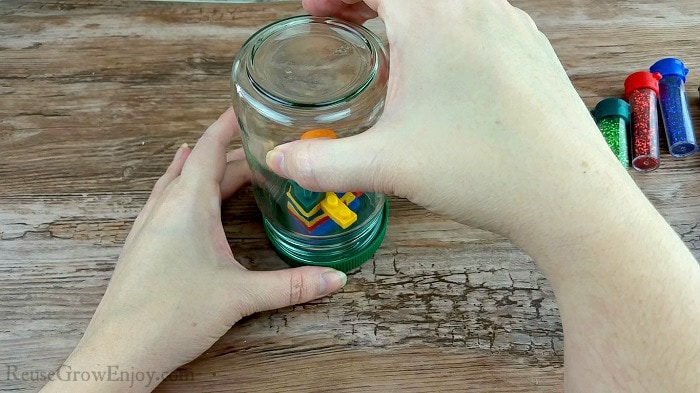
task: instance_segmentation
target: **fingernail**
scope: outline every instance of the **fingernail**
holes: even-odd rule
[[[285,177],[288,177],[284,165],[284,154],[276,148],[267,153],[266,158],[266,163],[272,170],[281,174]]]
[[[185,149],[189,147],[187,143],[183,143],[178,149],[174,158],[174,160],[176,160],[181,157]]]
[[[333,270],[331,270],[321,274],[321,281],[320,285],[319,296],[324,296],[337,291],[343,287],[347,282],[347,276],[344,272]]]

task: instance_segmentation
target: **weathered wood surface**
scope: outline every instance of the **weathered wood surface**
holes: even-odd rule
[[[258,28],[274,20],[302,12],[298,4],[203,5],[195,4],[65,1],[5,1],[0,4],[0,361],[0,390],[35,391],[42,382],[7,380],[7,365],[23,371],[49,371],[58,366],[76,344],[106,286],[122,244],[151,187],[181,142],[194,142],[204,128],[228,105],[230,64],[241,43]],[[559,391],[562,386],[562,331],[555,299],[545,279],[527,256],[498,236],[452,223],[401,200],[393,200],[389,232],[382,248],[351,280],[342,292],[312,304],[251,316],[236,326],[201,358],[183,368],[195,381],[168,381],[159,387],[163,391],[460,391],[469,389],[495,391]],[[577,0],[522,0],[513,2],[530,13],[552,41],[575,84],[590,107],[603,97],[621,94],[624,76],[667,54],[681,56],[693,70],[688,84],[694,90],[700,80],[700,56],[695,39],[700,28],[700,4],[694,0],[663,2],[614,1],[601,4]],[[700,257],[700,156],[685,160],[670,160],[663,146],[663,168],[652,174],[631,174],[696,254]],[[224,218],[231,246],[241,262],[257,270],[283,267],[265,239],[250,191],[245,191],[226,203]],[[696,122],[700,124],[697,92],[690,92]]]

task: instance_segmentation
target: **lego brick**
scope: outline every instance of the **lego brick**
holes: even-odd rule
[[[328,192],[325,199],[320,204],[324,212],[337,224],[345,230],[357,221],[357,214],[353,211],[344,203],[340,199],[336,193]]]
[[[306,226],[311,227],[318,223],[321,220],[328,217],[326,213],[321,210],[320,209],[319,213],[311,217],[306,217],[300,213],[290,201],[287,206],[289,213],[292,215]]]
[[[296,202],[301,213],[308,217],[316,213],[317,210],[320,209],[319,204],[325,197],[325,193],[319,192],[315,192],[304,189],[295,182],[289,180],[288,185],[287,197],[295,202]]]
[[[299,216],[292,212],[290,212],[292,228],[299,233],[305,233],[312,236],[323,236],[328,235],[339,229],[339,226],[325,214],[317,221],[312,226],[308,226],[303,222]]]

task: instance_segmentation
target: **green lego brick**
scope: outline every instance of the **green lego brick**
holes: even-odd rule
[[[319,192],[315,192],[307,190],[303,188],[293,181],[288,181],[291,188],[291,195],[301,208],[303,208],[306,212],[310,212],[317,206],[318,206],[325,196],[325,193]]]

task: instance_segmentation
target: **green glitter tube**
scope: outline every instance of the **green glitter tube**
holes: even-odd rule
[[[600,102],[592,112],[597,124],[607,143],[615,155],[625,168],[629,168],[628,130],[628,126],[630,122],[630,106],[626,101],[616,98],[608,98]]]

